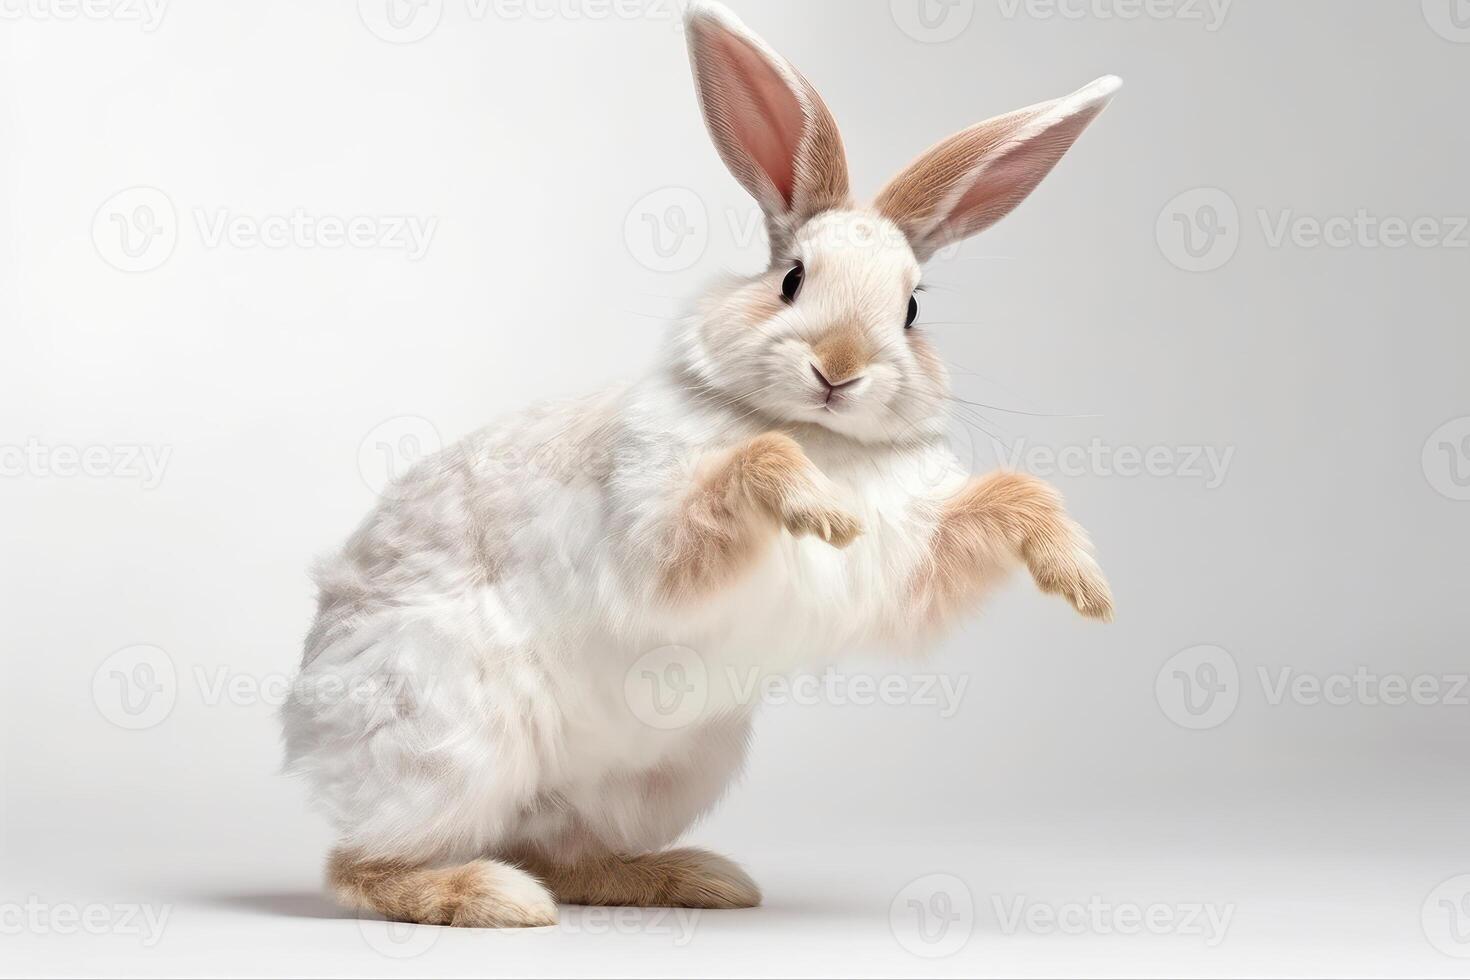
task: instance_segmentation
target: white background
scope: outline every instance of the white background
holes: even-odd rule
[[[514,934],[401,930],[340,915],[317,891],[329,834],[279,768],[275,707],[313,610],[306,564],[353,528],[390,466],[537,398],[582,392],[646,369],[666,320],[711,276],[764,263],[750,205],[707,143],[693,98],[674,0],[427,1],[395,30],[382,0],[130,3],[2,0],[0,25],[0,625],[3,629],[0,971],[20,974],[247,975],[1470,975],[1469,705],[1465,624],[1470,498],[1470,335],[1465,331],[1470,10],[1452,0],[1397,3],[927,0],[790,2],[742,0],[738,11],[820,87],[845,130],[856,189],[866,195],[929,143],[970,123],[1118,72],[1128,83],[1115,103],[1018,214],[932,268],[924,315],[973,412],[955,424],[954,445],[980,471],[1011,457],[1055,479],[1095,538],[1118,597],[1119,622],[1101,628],[1018,582],[925,664],[854,663],[843,673],[966,684],[952,715],[918,697],[871,705],[832,695],[764,710],[747,779],[690,841],[736,856],[765,887],[765,908],[695,917],[564,909],[560,927]],[[248,236],[296,213],[328,226],[268,248]],[[1049,929],[1044,916],[1092,901],[1118,912]],[[1348,676],[1336,704],[1276,686]],[[392,245],[395,219],[432,229],[420,255]],[[1196,904],[1230,916],[1222,936],[1183,924]],[[1163,934],[1110,931],[1156,905]],[[335,245],[331,225],[358,218],[359,243]],[[1046,453],[1071,448],[1086,461],[1052,473]],[[1126,476],[1129,454],[1153,450],[1155,471]],[[1395,677],[1434,696],[1393,705]],[[1228,466],[1190,463],[1207,449]]]

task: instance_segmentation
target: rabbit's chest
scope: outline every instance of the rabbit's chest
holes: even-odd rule
[[[839,474],[832,477],[842,495],[841,506],[860,520],[864,531],[845,548],[835,548],[813,536],[797,537],[782,531],[740,586],[713,601],[724,607],[722,638],[740,654],[753,650],[790,651],[789,660],[799,663],[834,655],[856,642],[870,637],[899,611],[912,589],[913,578],[924,559],[933,533],[932,509],[890,472],[874,476]]]

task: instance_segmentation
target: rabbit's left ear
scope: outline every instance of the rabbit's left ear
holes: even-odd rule
[[[803,222],[820,212],[849,203],[848,172],[844,149],[834,118],[812,85],[790,64],[747,28],[726,8],[709,0],[693,0],[686,11],[686,27],[694,76],[707,127],[725,164],[765,211],[774,253],[780,253]]]
[[[902,228],[920,262],[940,249],[986,229],[1018,206],[1051,170],[1122,85],[1116,76],[1104,76],[1069,96],[1025,108],[978,124],[934,146],[891,181],[875,203],[879,211]]]

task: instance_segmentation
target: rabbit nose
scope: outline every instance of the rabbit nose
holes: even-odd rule
[[[859,329],[853,326],[846,325],[830,331],[811,347],[812,360],[816,374],[833,390],[859,380],[871,356],[871,352]]]
[[[852,386],[862,379],[861,375],[847,379],[834,383],[827,376],[817,365],[813,364],[812,369],[813,373],[820,383],[828,389],[829,393],[841,390]]]

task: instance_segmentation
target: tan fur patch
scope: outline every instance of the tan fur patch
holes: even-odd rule
[[[822,373],[829,383],[835,386],[858,378],[868,365],[872,354],[860,327],[841,327],[830,331],[813,346],[813,351],[819,362]]]
[[[569,865],[558,865],[534,854],[518,854],[513,860],[545,882],[559,902],[578,905],[671,908],[732,909],[758,906],[762,898],[758,887],[739,866],[724,857],[696,849],[684,848],[628,857],[610,853]]]
[[[495,861],[477,861],[456,867],[436,868],[389,860],[365,859],[352,852],[336,850],[329,859],[326,881],[340,902],[349,908],[373,911],[395,921],[480,928],[536,927],[555,924],[557,917],[554,901],[540,884],[518,868]]]
[[[814,86],[797,72],[808,107],[807,129],[802,144],[798,165],[799,213],[808,218],[824,211],[844,207],[850,204],[850,183],[844,145],[834,116]]]
[[[819,473],[794,440],[782,433],[767,433],[753,439],[713,465],[688,494],[670,532],[661,572],[662,593],[667,599],[680,600],[704,594],[748,568],[759,546],[768,542],[777,526],[784,526],[793,534],[814,534],[836,547],[844,547],[862,531],[860,523],[831,502],[825,502],[815,481]]]
[[[1086,536],[1066,515],[1060,494],[1048,484],[1025,473],[999,472],[975,481],[943,505],[928,559],[914,583],[914,597],[922,619],[936,625],[969,606],[1018,561],[1026,565],[1042,590],[1063,595],[1084,615],[1107,620],[1112,616],[1112,597],[1101,574],[1086,552]]]

